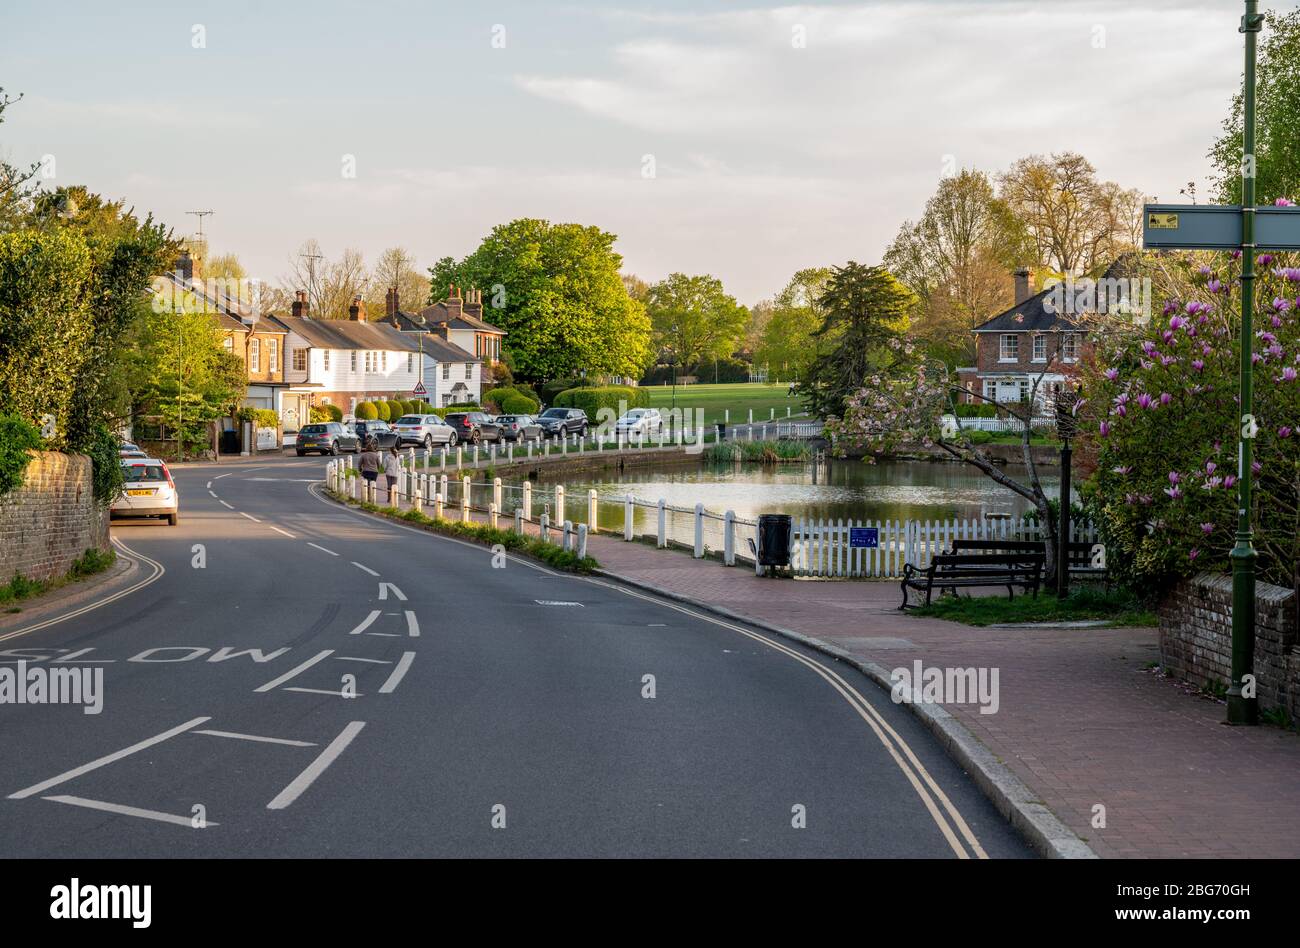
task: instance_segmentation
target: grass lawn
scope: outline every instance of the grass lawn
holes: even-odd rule
[[[1072,590],[1067,600],[1061,601],[1050,591],[1040,591],[1037,598],[1019,593],[1012,601],[1002,595],[942,597],[933,601],[931,605],[911,610],[912,614],[946,619],[976,626],[985,626],[997,623],[1050,622],[1103,619],[1120,626],[1156,626],[1156,614],[1130,593],[1086,588]]]
[[[709,425],[724,421],[724,411],[730,409],[730,423],[735,424],[747,422],[749,409],[753,410],[755,423],[769,420],[771,411],[775,409],[776,419],[785,419],[788,406],[792,417],[800,417],[803,413],[802,403],[797,396],[787,396],[787,384],[743,383],[724,384],[695,384],[676,387],[676,407],[680,409],[692,408],[698,417],[702,414],[702,424]],[[669,385],[644,386],[650,394],[650,405],[663,411],[673,407],[673,387]]]

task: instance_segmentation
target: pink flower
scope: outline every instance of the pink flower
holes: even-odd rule
[[[1126,465],[1121,465],[1113,468],[1112,471],[1117,474],[1124,475],[1131,473],[1133,467]]]
[[[1181,316],[1175,315],[1169,319],[1169,330],[1176,330],[1180,328],[1185,324],[1185,320]]]
[[[1296,206],[1294,202],[1284,197],[1275,198],[1274,206],[1281,207],[1289,207]]]
[[[1214,525],[1211,521],[1199,524],[1203,533],[1208,535],[1214,531]]]
[[[1289,438],[1293,431],[1293,429],[1289,426],[1283,426],[1278,429],[1278,436],[1283,439]]]
[[[1223,284],[1217,279],[1211,279],[1207,284],[1206,289],[1213,294],[1217,294],[1222,288]]]
[[[1258,255],[1257,262],[1260,266],[1266,266],[1274,260],[1274,255],[1266,253]]]
[[[1251,468],[1253,474],[1258,475],[1262,470],[1262,464],[1257,461],[1252,461]]]
[[[1283,369],[1280,380],[1288,382],[1297,380],[1297,372],[1295,368],[1291,366],[1288,366]]]
[[[1182,496],[1182,489],[1174,485],[1173,487],[1165,488],[1164,491],[1172,500],[1179,500]]]
[[[1237,476],[1230,474],[1224,477],[1223,482],[1224,489],[1231,489],[1237,483]]]
[[[1166,392],[1162,392],[1160,396],[1160,404],[1166,406],[1170,403],[1171,399],[1170,393]]]
[[[1194,369],[1198,372],[1203,371],[1204,367],[1204,362],[1200,359],[1195,359],[1191,364]]]
[[[1115,381],[1118,377],[1119,373],[1117,369],[1112,367],[1113,368],[1107,368],[1103,373],[1106,379],[1110,381]]]
[[[1170,471],[1167,476],[1169,481],[1172,485],[1176,485],[1180,483],[1181,479],[1180,473],[1176,471]]]
[[[1101,437],[1106,437],[1110,434],[1111,427],[1108,422],[1104,420],[1100,422],[1099,431]]]
[[[1212,475],[1217,468],[1217,464],[1213,461],[1207,461],[1205,466],[1207,475]]]
[[[1189,551],[1189,560],[1194,561],[1199,555],[1199,549],[1193,549]]]
[[[1137,398],[1137,404],[1142,408],[1149,408],[1153,405],[1153,400],[1149,394],[1145,393],[1141,393]]]

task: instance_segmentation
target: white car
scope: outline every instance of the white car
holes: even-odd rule
[[[658,409],[650,408],[637,408],[629,411],[616,421],[614,430],[618,434],[624,434],[630,436],[647,436],[658,433],[663,427],[662,417]]]
[[[420,415],[402,415],[391,427],[397,434],[399,447],[406,444],[423,444],[425,448],[431,450],[434,444],[455,445],[457,438],[455,430],[436,414],[422,414]]]
[[[125,481],[120,496],[110,505],[110,517],[165,517],[171,526],[177,525],[179,507],[177,490],[168,469],[163,461],[150,458],[137,459],[131,458],[121,460]]]

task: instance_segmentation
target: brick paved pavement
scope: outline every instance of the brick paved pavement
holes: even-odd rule
[[[980,715],[975,705],[945,705],[1045,803],[1102,857],[1300,857],[1300,751],[1300,735],[1273,727],[1231,728],[1223,725],[1224,707],[1150,671],[1159,656],[1155,628],[1017,629],[980,628],[898,613],[898,582],[845,582],[760,578],[749,568],[695,560],[685,551],[665,550],[602,533],[589,538],[589,551],[607,571],[835,644],[857,657],[894,669],[920,658],[927,666],[999,668],[1000,708],[996,714]],[[1106,828],[1091,826],[1095,804],[1105,806]]]

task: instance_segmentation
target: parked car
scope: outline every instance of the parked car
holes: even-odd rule
[[[119,458],[147,458],[148,454],[139,447],[136,443],[130,442],[122,442],[119,447]]]
[[[398,444],[422,444],[430,451],[435,443],[451,446],[455,445],[458,439],[457,431],[436,414],[422,414],[420,415],[404,415],[394,424],[393,429],[398,436]]]
[[[340,422],[308,424],[299,431],[295,443],[296,453],[300,458],[310,452],[318,452],[323,455],[336,455],[343,451],[349,451],[355,453],[360,449],[357,435]]]
[[[164,517],[172,527],[178,523],[178,493],[166,464],[162,460],[148,458],[138,459],[131,458],[120,461],[125,481],[120,495],[110,504],[110,517]]]
[[[615,433],[631,437],[646,437],[659,433],[663,427],[662,417],[658,409],[650,408],[636,408],[630,410],[617,420],[615,427]]]
[[[386,450],[398,442],[399,436],[386,422],[375,420],[355,421],[351,428],[358,441],[358,450],[362,449],[370,438],[375,439],[380,450]]]
[[[508,441],[541,441],[544,437],[543,427],[530,415],[501,415],[496,417],[496,423],[500,426],[502,439]]]
[[[476,444],[482,441],[501,441],[501,428],[492,417],[481,411],[454,412],[446,415],[445,420],[455,431],[460,441]]]
[[[572,434],[585,435],[588,429],[588,418],[582,409],[553,407],[548,409],[535,419],[542,427],[546,437],[560,437]]]

